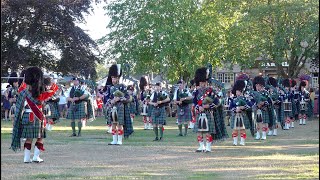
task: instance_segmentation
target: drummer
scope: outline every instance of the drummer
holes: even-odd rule
[[[290,124],[293,119],[292,109],[292,105],[293,95],[290,90],[291,84],[290,80],[288,79],[284,79],[282,83],[282,84],[284,87],[284,91],[282,95],[283,102],[284,106],[284,120],[285,124],[283,128],[285,130],[289,130],[290,128]]]

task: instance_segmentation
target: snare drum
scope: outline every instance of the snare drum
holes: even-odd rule
[[[287,112],[291,112],[292,110],[292,103],[287,101],[285,101],[284,103],[283,101],[284,107],[284,111]]]

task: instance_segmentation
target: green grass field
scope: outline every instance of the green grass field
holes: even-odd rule
[[[296,123],[295,128],[288,131],[280,130],[277,137],[268,137],[266,141],[255,140],[249,134],[245,146],[232,146],[232,138],[226,140],[213,145],[211,153],[194,153],[198,146],[195,133],[190,130],[187,137],[177,137],[178,131],[174,118],[168,118],[164,133],[164,140],[160,142],[153,142],[154,134],[152,130],[143,130],[142,116],[136,116],[134,123],[134,134],[124,141],[122,146],[113,146],[107,145],[112,139],[111,135],[106,133],[105,120],[101,118],[89,123],[83,129],[81,137],[68,137],[71,133],[70,121],[64,119],[54,126],[53,130],[47,134],[44,146],[46,150],[40,157],[46,161],[40,164],[33,163],[23,164],[23,150],[16,153],[9,149],[11,141],[11,122],[2,121],[1,126],[1,179],[319,179],[319,119],[309,120],[306,126],[300,126]],[[228,133],[231,138],[231,130],[228,125]]]

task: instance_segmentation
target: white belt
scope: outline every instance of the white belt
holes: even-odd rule
[[[27,109],[26,108],[25,112],[29,113],[33,111],[31,109]]]

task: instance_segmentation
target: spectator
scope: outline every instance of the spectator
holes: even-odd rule
[[[65,118],[66,117],[67,109],[68,109],[67,104],[67,99],[65,93],[65,91],[62,87],[61,89],[61,93],[59,103],[59,108],[60,116],[61,118]]]

